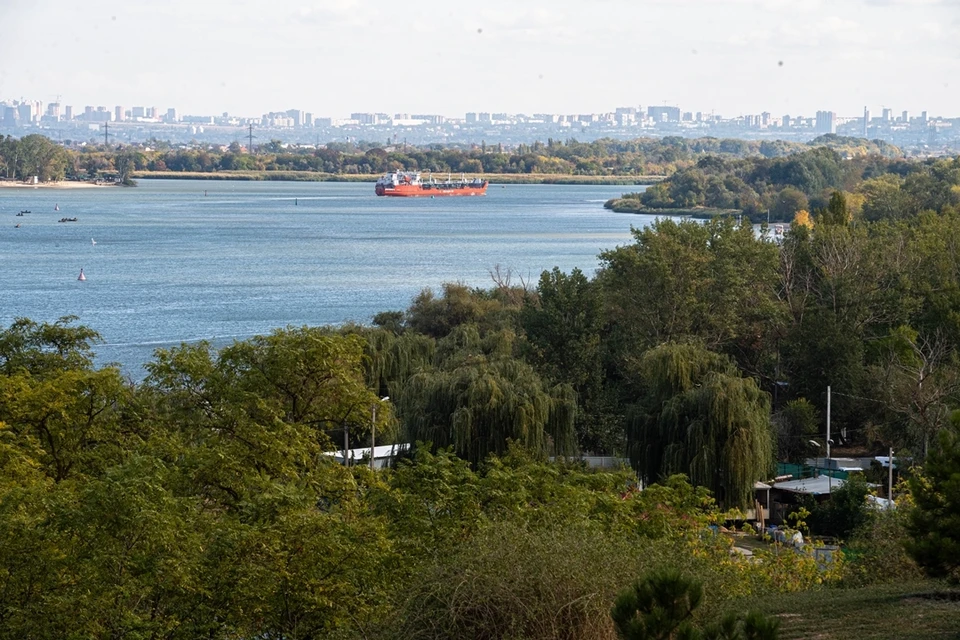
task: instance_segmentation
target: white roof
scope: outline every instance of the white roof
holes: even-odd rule
[[[829,494],[832,489],[839,489],[846,482],[842,479],[829,477],[824,475],[814,478],[806,478],[775,483],[772,488],[791,492],[809,495],[822,495]]]
[[[374,459],[391,458],[405,451],[409,448],[409,444],[405,443],[399,443],[394,445],[383,445],[374,447]],[[370,457],[370,447],[361,447],[348,450],[348,459],[353,460],[359,460]],[[325,455],[334,456],[339,460],[343,460],[343,449],[324,452]]]

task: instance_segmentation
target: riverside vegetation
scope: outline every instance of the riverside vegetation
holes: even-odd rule
[[[762,142],[709,138],[691,139],[676,137],[624,141],[605,139],[592,142],[548,140],[505,150],[502,145],[473,145],[463,148],[435,144],[416,147],[389,142],[384,144],[370,142],[299,146],[272,140],[256,147],[254,154],[236,142],[229,145],[196,145],[190,148],[172,148],[166,142],[155,140],[139,145],[104,145],[91,142],[76,148],[63,148],[37,133],[18,140],[12,137],[0,138],[0,170],[9,178],[26,179],[37,174],[41,180],[84,179],[112,176],[124,180],[137,176],[237,179],[318,180],[367,180],[376,175],[395,170],[479,174],[511,182],[585,182],[650,183],[696,164],[700,158],[783,157],[822,146],[846,156],[877,155],[884,157],[902,157],[898,149],[881,141],[869,141],[827,134],[808,144],[777,141]]]
[[[710,217],[718,215],[742,215],[753,222],[791,222],[797,213],[825,209],[833,192],[842,191],[853,215],[868,220],[907,218],[926,210],[939,210],[953,202],[960,187],[960,165],[956,159],[930,159],[922,162],[878,155],[859,155],[848,157],[829,147],[818,147],[783,157],[767,158],[763,157],[729,158],[706,156],[699,159],[695,165],[680,168],[668,178],[639,193],[629,193],[605,203],[606,208],[624,212]]]
[[[700,583],[703,593],[685,619],[705,633],[726,620],[732,635],[770,626],[748,610],[788,614],[794,602],[887,602],[922,634],[957,627],[957,602],[921,596],[951,597],[937,582],[868,596],[858,586],[960,576],[957,548],[960,374],[960,198],[949,162],[930,173],[931,209],[879,208],[879,194],[867,193],[857,209],[841,191],[778,242],[732,220],[662,221],[634,232],[634,242],[602,253],[598,274],[544,272],[535,287],[495,268],[489,290],[446,284],[441,292],[423,291],[405,311],[384,311],[368,326],[286,328],[217,350],[203,343],[157,351],[143,383],[131,384],[115,368],[92,365],[98,334],[68,318],[51,324],[19,319],[0,333],[0,629],[0,638],[108,637],[117,638],[614,638],[623,619],[610,610],[632,584],[659,584],[668,569],[675,585]],[[809,555],[773,545],[757,548],[757,563],[730,552],[731,539],[710,530],[748,504],[753,481],[771,477],[774,460],[803,459],[809,439],[822,437],[826,385],[833,386],[832,435],[847,447],[894,449],[916,463],[892,513],[866,509],[867,484],[851,482],[826,506],[797,514],[807,533],[843,536],[847,557],[824,568]],[[387,470],[339,466],[328,454],[347,438],[353,447],[368,443],[375,404],[377,442],[415,442],[410,458]],[[589,471],[568,457],[585,452],[627,456],[633,470]],[[806,610],[780,619],[780,636],[810,627]],[[901,596],[922,602],[902,607]]]

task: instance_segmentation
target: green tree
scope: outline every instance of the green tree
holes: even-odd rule
[[[563,383],[571,385],[577,396],[579,408],[576,426],[577,438],[582,450],[608,454],[622,447],[622,433],[605,403],[603,383],[604,378],[601,333],[603,326],[603,305],[598,285],[589,281],[577,268],[568,275],[556,268],[551,272],[542,272],[537,289],[537,296],[528,296],[521,311],[520,318],[531,352],[530,357],[543,376],[555,384]]]
[[[819,428],[819,417],[815,406],[804,398],[788,401],[786,406],[775,418],[775,423],[778,429],[777,438],[777,459],[795,462],[802,462],[809,450],[809,440],[817,436]]]
[[[728,614],[719,622],[699,627],[694,624],[694,611],[703,603],[704,591],[701,581],[686,576],[675,570],[662,570],[651,573],[618,595],[611,612],[618,637],[624,640],[697,640],[701,639],[746,640],[775,640],[779,635],[779,620],[766,617],[758,613],[750,613],[742,617],[735,614]]]
[[[452,446],[457,454],[474,463],[484,460],[489,454],[506,452],[509,439],[533,450],[552,449],[563,455],[572,454],[575,448],[573,427],[576,408],[574,394],[568,386],[548,387],[528,364],[511,357],[512,339],[508,334],[493,334],[482,340],[475,326],[465,325],[456,329],[440,343],[437,369],[414,374],[399,401],[405,426],[412,441],[429,442],[438,447]]]
[[[744,507],[750,504],[754,483],[769,473],[773,459],[769,396],[758,388],[752,379],[742,377],[728,358],[694,345],[669,343],[650,350],[640,361],[638,371],[647,389],[627,427],[628,451],[632,463],[645,483],[655,482],[671,474],[686,473],[695,484],[709,487],[725,507]]]
[[[949,579],[954,582],[960,581],[960,491],[960,434],[957,426],[960,422],[955,415],[953,428],[941,431],[937,448],[933,449],[925,462],[922,473],[911,478],[910,487],[916,506],[912,512],[908,529],[912,538],[907,544],[907,550],[914,559],[930,576]]]

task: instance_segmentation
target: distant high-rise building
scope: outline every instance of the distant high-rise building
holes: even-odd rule
[[[68,121],[72,121],[74,116],[73,111],[73,107],[70,105],[66,105],[64,108],[64,119]]]
[[[114,119],[117,123],[125,120],[125,115],[124,108],[119,105],[115,107],[115,112]]]
[[[285,113],[293,122],[293,127],[302,127],[304,120],[304,111],[295,109],[289,109]]]
[[[882,108],[882,120],[884,123],[888,123],[892,121],[892,109],[888,108]]]
[[[868,134],[868,126],[869,128],[871,113],[865,105],[863,114],[862,133],[862,138],[867,138]]]
[[[157,119],[158,109],[155,107],[150,107],[146,109],[146,117],[152,119]]]
[[[56,121],[59,121],[61,113],[60,111],[61,105],[57,102],[48,104],[47,109],[46,115],[52,118]]]
[[[649,117],[655,122],[680,122],[681,114],[679,107],[665,106],[648,106],[647,112]]]
[[[138,118],[142,118],[146,117],[146,109],[141,106],[137,107],[133,107],[131,110],[131,117],[135,119]]]
[[[901,122],[905,123],[905,124],[909,123],[909,114],[907,110],[903,110],[901,118]]]
[[[927,111],[922,111],[921,114],[920,119],[922,124],[926,125],[928,121],[928,116]]]
[[[478,121],[481,122],[487,122],[487,123],[491,122],[491,114],[487,112],[480,112],[478,115]]]
[[[465,119],[466,123],[470,124],[474,124],[478,122],[478,116],[476,112],[467,112],[465,115]]]
[[[178,112],[176,108],[168,108],[165,119],[169,123],[175,123],[179,122],[179,116]]]
[[[304,112],[304,127],[313,127],[314,123],[313,114],[310,112]]]
[[[829,111],[818,111],[816,114],[815,130],[820,133],[836,133],[836,116],[835,112]]]
[[[372,113],[361,113],[352,113],[349,119],[357,121],[358,124],[365,125],[377,125],[381,123],[381,119],[380,114]]]

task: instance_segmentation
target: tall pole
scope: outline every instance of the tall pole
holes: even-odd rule
[[[253,155],[254,151],[253,150],[253,132],[252,134],[253,129],[253,125],[251,123],[249,126],[249,133],[248,154]]]
[[[374,403],[372,407],[372,420],[371,441],[370,458],[369,462],[371,471],[375,469],[375,434],[377,410],[379,403],[388,401],[390,396],[386,396],[379,399],[378,402]]]
[[[826,425],[826,455],[828,459],[830,458],[831,428],[831,387],[827,386],[827,402]]]
[[[104,143],[105,149],[108,145],[108,130],[109,126],[107,121],[105,121],[104,124]]]
[[[825,466],[827,467],[828,483],[828,490],[832,495],[832,476],[830,472],[830,461],[831,431],[831,387],[827,386],[827,408],[826,427],[827,431],[826,436],[826,457]]]
[[[377,403],[375,403],[372,408],[372,419],[371,442],[371,446],[369,462],[370,469],[374,471],[375,465],[374,461],[375,441],[376,416],[377,414]]]
[[[349,466],[349,462],[348,455],[349,451],[348,432],[348,425],[344,424],[344,466]]]
[[[893,496],[892,492],[893,476],[893,448],[889,448],[888,469],[888,499],[891,503],[892,508]]]

